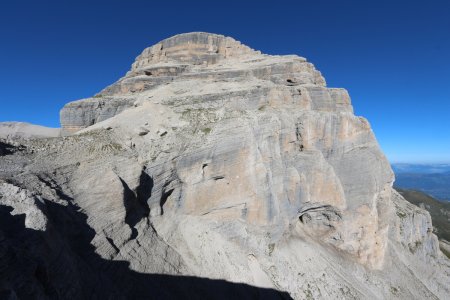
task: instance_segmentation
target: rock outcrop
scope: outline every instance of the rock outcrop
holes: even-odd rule
[[[174,36],[146,49],[136,59],[126,76],[91,98],[68,103],[61,111],[61,124],[66,133],[72,133],[111,117],[134,105],[137,93],[163,87],[176,81],[185,83],[185,88],[199,80],[204,80],[210,84],[203,87],[212,89],[211,96],[229,97],[228,93],[224,90],[218,90],[210,83],[256,80],[260,79],[291,86],[309,83],[322,87],[325,85],[324,79],[314,67],[303,58],[295,56],[275,57],[264,55],[245,46],[231,38],[207,33],[190,33]],[[338,98],[337,102],[331,105],[346,105],[346,95],[341,95],[340,90],[336,90],[332,96]],[[207,101],[208,94],[204,93],[198,101]],[[187,92],[177,89],[174,93],[183,94]],[[316,89],[314,93],[320,93],[322,89]],[[247,91],[240,89],[243,94]]]
[[[69,103],[61,111],[61,124],[66,138],[24,141],[21,149],[13,149],[1,159],[0,205],[9,209],[11,215],[24,215],[24,230],[36,232],[53,248],[63,244],[66,250],[56,268],[47,257],[40,266],[48,281],[36,280],[32,272],[10,279],[0,287],[16,294],[35,291],[34,295],[53,297],[53,292],[66,297],[110,296],[119,297],[169,297],[188,292],[196,299],[210,293],[196,277],[250,284],[259,288],[208,281],[202,282],[226,291],[214,297],[225,298],[238,291],[245,297],[280,297],[332,299],[444,298],[449,294],[450,263],[441,253],[427,212],[407,203],[392,187],[394,178],[389,164],[380,149],[367,120],[354,116],[349,95],[344,89],[328,88],[319,71],[302,57],[264,55],[228,37],[206,33],[189,33],[172,37],[144,50],[124,77],[92,98]],[[184,278],[198,288],[171,287],[169,279],[164,285],[170,288],[162,293],[156,286],[164,280],[154,274]],[[112,291],[93,292],[93,286],[82,275],[86,273]],[[36,288],[25,291],[19,286],[27,278]],[[6,264],[13,258],[0,255]],[[144,280],[151,282],[145,288],[139,285]],[[14,248],[13,237],[5,239]],[[117,277],[117,270],[123,271],[123,278]],[[33,262],[36,254],[27,254]],[[70,267],[78,271],[68,274]]]

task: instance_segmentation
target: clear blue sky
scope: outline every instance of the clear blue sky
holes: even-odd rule
[[[368,118],[382,147],[392,162],[450,162],[450,1],[394,1],[349,1],[343,0],[315,1],[210,1],[141,1],[135,0],[81,1],[18,0],[0,2],[0,121],[24,121],[55,127],[59,126],[59,110],[66,102],[90,96],[124,75],[137,55],[146,47],[174,34],[193,31],[207,31],[231,36],[254,48],[270,54],[297,54],[305,57],[320,69],[331,87],[344,87],[349,90],[356,113]]]

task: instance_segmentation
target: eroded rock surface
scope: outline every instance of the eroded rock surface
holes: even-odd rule
[[[49,241],[55,235],[69,250],[61,264],[78,268],[70,291],[77,295],[88,295],[93,287],[81,278],[88,270],[105,285],[117,285],[109,294],[124,297],[148,297],[160,282],[159,277],[142,277],[135,274],[157,274],[191,276],[249,284],[262,289],[252,290],[247,286],[227,286],[227,291],[241,291],[244,297],[266,296],[325,299],[445,299],[449,292],[450,263],[439,251],[438,241],[431,231],[431,219],[425,211],[409,204],[392,189],[393,173],[376,140],[367,120],[354,115],[349,95],[344,89],[326,87],[324,79],[311,63],[298,56],[271,56],[262,54],[228,37],[206,33],[190,33],[175,36],[144,50],[124,77],[92,98],[69,103],[61,110],[61,123],[65,134],[74,134],[61,138],[23,141],[22,150],[13,149],[0,158],[0,175],[4,182],[0,186],[0,204],[11,209],[10,215],[24,215],[25,229],[37,231]],[[177,289],[168,289],[161,297],[169,297],[189,291],[195,299],[211,291],[183,289],[182,285]],[[8,281],[3,288],[19,296],[18,279]],[[49,288],[61,293],[66,287],[64,281],[48,281]],[[81,239],[86,248],[80,249],[69,240],[74,237]],[[62,271],[44,263],[47,275]],[[145,288],[135,288],[143,279],[154,282]],[[95,262],[96,271],[79,266]],[[120,280],[110,268],[125,272]],[[44,288],[42,295],[53,296]],[[213,296],[227,298],[227,293]],[[73,254],[79,261],[73,263]]]

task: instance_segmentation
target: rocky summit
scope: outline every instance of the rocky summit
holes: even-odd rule
[[[138,56],[125,76],[92,97],[68,103],[60,110],[62,136],[9,135],[0,142],[0,295],[8,299],[233,299],[446,299],[450,293],[450,261],[440,251],[428,212],[408,203],[392,188],[394,176],[367,120],[354,115],[349,95],[345,89],[327,87],[321,73],[304,58],[295,55],[277,56],[262,54],[229,37],[209,33],[196,32],[173,36],[146,49]]]

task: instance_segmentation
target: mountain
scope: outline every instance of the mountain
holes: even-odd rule
[[[349,95],[345,89],[328,88],[320,72],[302,57],[265,55],[225,36],[200,32],[175,35],[145,49],[125,76],[91,98],[67,103],[60,112],[63,137],[3,140],[4,152],[0,158],[0,266],[0,292],[10,298],[121,299],[228,299],[233,298],[290,299],[425,299],[445,299],[450,292],[450,261],[441,252],[427,211],[409,203],[392,188],[394,177],[390,165],[381,151],[367,120],[354,115]]]

